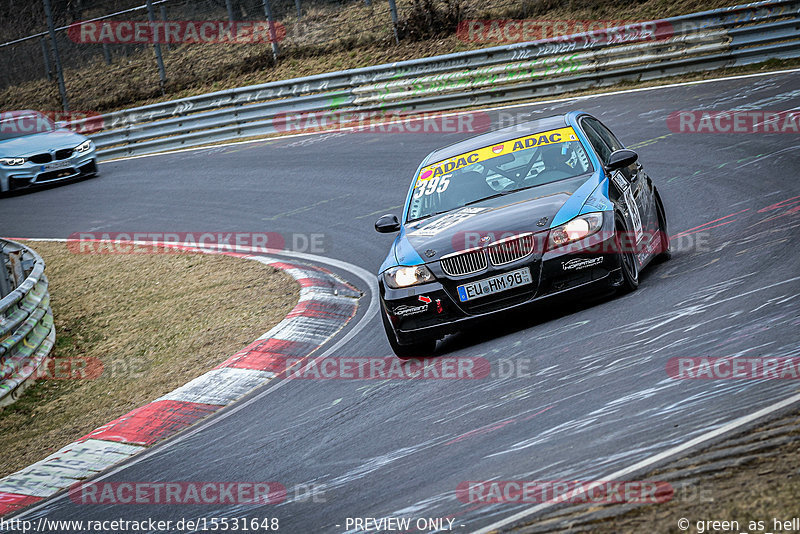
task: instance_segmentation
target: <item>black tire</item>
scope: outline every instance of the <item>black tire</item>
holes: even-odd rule
[[[615,227],[615,245],[617,253],[620,258],[619,262],[621,267],[621,281],[618,286],[621,293],[628,293],[636,290],[639,285],[639,267],[637,258],[635,252],[629,244],[627,246],[628,250],[625,250],[620,240],[620,236],[625,235],[630,242],[630,234],[621,218],[617,216]]]
[[[420,358],[432,356],[436,347],[436,339],[432,338],[426,338],[410,344],[401,344],[399,343],[386,315],[385,311],[381,309],[381,314],[386,335],[393,352],[398,357],[402,359]]]
[[[656,257],[656,261],[663,262],[669,260],[672,255],[664,206],[659,194],[657,190],[655,192],[655,197],[659,226],[659,231],[661,242],[660,248],[661,252]]]

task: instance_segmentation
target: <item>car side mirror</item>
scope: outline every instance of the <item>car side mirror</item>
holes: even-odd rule
[[[376,231],[382,233],[390,233],[394,232],[399,231],[401,226],[399,220],[396,215],[391,214],[387,214],[382,216],[376,221],[375,226]]]
[[[638,159],[638,154],[632,150],[626,149],[620,149],[611,153],[608,162],[605,166],[607,170],[616,170],[633,165]]]

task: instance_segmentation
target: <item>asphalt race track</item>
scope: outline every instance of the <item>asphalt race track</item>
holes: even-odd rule
[[[796,134],[682,134],[669,131],[665,118],[676,110],[791,109],[800,107],[800,72],[735,79],[490,111],[495,122],[512,114],[519,120],[582,109],[600,117],[639,157],[662,194],[676,249],[671,260],[645,271],[638,292],[622,297],[531,311],[525,317],[506,317],[439,343],[441,355],[479,357],[523,364],[523,372],[502,377],[494,364],[492,376],[478,380],[297,380],[269,393],[253,392],[247,405],[231,414],[229,409],[205,422],[199,431],[161,445],[107,477],[111,481],[279,481],[289,490],[289,498],[281,505],[218,507],[200,506],[78,505],[63,497],[49,501],[26,516],[56,519],[173,519],[204,517],[279,517],[282,532],[345,532],[346,517],[452,517],[456,532],[473,532],[519,512],[530,504],[479,504],[459,502],[454,491],[463,480],[596,480],[798,393],[796,380],[674,380],[667,375],[666,362],[673,357],[800,356],[798,229],[800,225],[800,137]],[[65,237],[80,231],[238,231],[325,234],[323,255],[376,272],[393,237],[375,233],[373,223],[381,213],[398,213],[416,165],[429,151],[470,134],[350,133],[287,138],[106,163],[99,178],[0,200],[1,234],[12,237]],[[364,317],[372,290],[347,271],[336,270],[366,293],[349,328],[368,320],[365,328],[335,352],[335,356],[389,356],[391,352],[378,317]],[[294,488],[310,484],[325,487],[321,499],[294,499]]]

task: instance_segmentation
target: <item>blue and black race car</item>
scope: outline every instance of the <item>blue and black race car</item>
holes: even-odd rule
[[[377,232],[399,232],[378,276],[384,326],[393,351],[400,357],[425,356],[434,350],[437,339],[466,327],[473,320],[549,298],[598,288],[631,291],[638,287],[640,270],[657,257],[668,258],[670,250],[664,206],[654,185],[639,163],[637,153],[624,148],[612,132],[596,118],[583,112],[571,112],[565,115],[536,120],[489,132],[434,151],[421,164],[410,187],[401,220],[394,215],[384,215],[375,224]]]

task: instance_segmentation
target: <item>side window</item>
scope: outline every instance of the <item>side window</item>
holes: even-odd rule
[[[595,130],[611,149],[613,151],[611,152],[624,148],[624,147],[608,128],[598,120],[591,118],[587,118],[586,122],[590,123],[592,128]]]
[[[591,119],[586,118],[581,121],[581,125],[590,143],[600,158],[603,163],[606,163],[612,151],[608,144],[592,126],[590,123]]]

